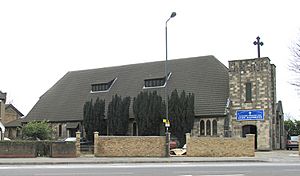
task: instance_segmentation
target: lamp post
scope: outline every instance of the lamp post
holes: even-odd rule
[[[166,156],[169,157],[170,153],[170,139],[169,128],[168,130],[170,123],[169,124],[168,107],[168,89],[167,85],[168,75],[168,49],[167,26],[168,21],[172,18],[176,16],[176,12],[172,12],[171,16],[168,18],[165,24],[165,35],[166,49],[166,53],[165,70],[165,95],[166,113],[166,124],[165,122],[166,130]]]

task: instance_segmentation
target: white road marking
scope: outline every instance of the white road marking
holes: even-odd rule
[[[179,172],[181,171],[177,172],[172,172],[176,175],[181,176],[245,176],[245,174],[242,174],[250,171],[245,170],[244,172],[243,170],[243,173],[235,172],[235,173],[232,171],[226,171],[222,170],[222,171],[191,171],[187,172],[185,171]],[[207,174],[207,172],[211,173],[209,174]]]
[[[81,175],[79,176],[87,175],[91,175],[91,176],[95,175],[95,176],[100,174],[98,173],[92,173],[88,172],[90,173],[42,173],[34,174],[34,176],[72,176]],[[130,172],[111,172],[109,173],[101,172],[102,175],[131,175],[134,173]]]
[[[293,156],[298,157],[300,155],[298,154],[289,154],[289,156]]]
[[[194,175],[197,176],[245,176],[245,174],[231,174],[229,175]]]
[[[291,172],[300,172],[300,169],[284,169],[284,171]]]
[[[199,176],[246,176],[243,174],[232,174],[234,175],[230,174],[232,175],[196,175]]]

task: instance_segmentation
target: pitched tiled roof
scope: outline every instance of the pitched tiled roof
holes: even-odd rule
[[[44,94],[40,98],[39,100],[26,117],[27,120],[39,120],[46,119],[50,121],[75,121],[82,120],[83,116],[83,106],[86,101],[96,98],[105,99],[106,107],[111,100],[113,95],[117,94],[123,97],[129,96],[133,99],[143,88],[145,79],[163,77],[165,73],[164,67],[165,61],[154,62],[104,68],[76,71],[69,72],[64,76],[52,87]],[[172,74],[168,84],[169,95],[172,90],[177,89],[180,93],[183,89],[188,93],[190,92],[195,94],[195,115],[199,116],[208,115],[224,115],[225,111],[226,100],[229,92],[228,87],[228,69],[218,60],[213,56],[204,56],[191,58],[168,60],[168,69]],[[108,92],[91,93],[91,84],[109,82],[115,78],[117,79]],[[154,88],[150,90],[155,90],[164,97],[164,88]],[[130,115],[132,118],[132,109]]]
[[[25,118],[20,118],[15,120],[14,120],[3,125],[7,128],[12,127],[21,127],[22,125],[21,124],[24,119]]]
[[[20,117],[24,116],[16,107],[11,104],[5,104],[5,109],[9,109],[10,108],[14,110],[18,115]]]

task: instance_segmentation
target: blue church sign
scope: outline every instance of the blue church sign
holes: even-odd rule
[[[236,112],[236,116],[238,121],[247,120],[264,120],[264,110],[237,110]]]

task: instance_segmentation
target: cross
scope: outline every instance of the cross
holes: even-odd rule
[[[258,40],[256,41],[254,41],[253,44],[256,45],[257,45],[258,54],[258,58],[260,58],[260,46],[263,46],[263,42],[260,42],[260,38],[259,35],[256,39]]]

